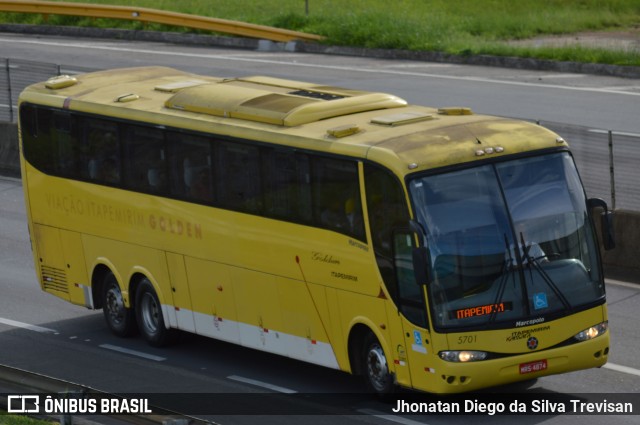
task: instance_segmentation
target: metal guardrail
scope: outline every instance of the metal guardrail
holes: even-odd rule
[[[174,12],[153,9],[122,6],[116,6],[81,3],[43,1],[33,0],[0,0],[0,11],[8,12],[33,13],[47,15],[51,14],[129,20],[163,24],[197,29],[280,42],[301,41],[319,41],[324,38],[318,35],[241,22]]]
[[[9,411],[10,397],[23,396],[43,395],[37,407],[41,410],[45,396],[82,399],[87,397],[116,399],[120,396],[100,391],[89,387],[4,365],[0,365],[0,410]],[[106,423],[113,423],[115,419],[118,423],[140,425],[199,425],[212,424],[214,423],[196,418],[165,410],[160,406],[152,406],[153,414],[112,414],[88,415],[80,414],[74,415],[66,414],[54,415],[59,416],[60,424],[72,424],[74,417],[83,416],[83,423],[89,423],[100,424],[105,417],[111,419]],[[45,412],[37,412],[29,411],[28,415],[47,416]]]

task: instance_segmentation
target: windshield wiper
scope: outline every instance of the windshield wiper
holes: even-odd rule
[[[542,255],[535,257],[529,254],[531,246],[527,246],[522,232],[520,232],[521,250],[523,254],[522,259],[522,265],[524,268],[525,260],[527,265],[531,265],[542,277],[545,282],[552,290],[568,311],[572,310],[571,305],[555,283],[541,265],[539,261],[543,258],[547,258],[546,255]]]
[[[493,303],[494,307],[489,318],[488,323],[493,323],[495,320],[498,311],[495,307],[501,302],[509,275],[511,275],[515,285],[515,276],[510,271],[514,264],[513,259],[509,245],[508,239],[506,234],[504,234],[505,245],[508,256],[505,260],[501,278],[496,296]]]

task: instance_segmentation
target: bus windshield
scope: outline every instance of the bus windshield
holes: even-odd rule
[[[432,320],[436,328],[492,328],[532,324],[574,312],[604,301],[604,289],[601,279],[595,239],[588,217],[586,199],[572,157],[566,152],[483,165],[441,174],[414,177],[409,184],[416,220],[424,226],[431,265],[428,287]]]

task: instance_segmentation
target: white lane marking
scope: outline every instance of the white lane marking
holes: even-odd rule
[[[34,325],[28,324],[23,322],[15,321],[10,319],[0,318],[0,323],[14,327],[25,329],[41,333],[52,333],[57,334],[58,332],[52,329]]]
[[[606,284],[610,284],[623,287],[634,289],[640,289],[640,284],[630,282],[626,282],[607,278],[605,281]]]
[[[565,74],[552,74],[536,75],[531,77],[538,78],[551,78],[555,79],[562,78],[583,78],[587,76],[588,75],[582,74],[569,73]],[[615,89],[615,87],[611,87],[610,89]]]
[[[109,344],[103,344],[99,346],[99,347],[114,351],[139,357],[151,360],[160,362],[166,360],[166,358],[146,353],[117,346]]]
[[[298,62],[248,58],[249,57],[236,57],[231,55],[203,54],[142,49],[127,48],[93,44],[51,42],[32,40],[25,40],[6,38],[0,38],[0,42],[11,43],[36,44],[48,46],[69,47],[84,49],[101,50],[157,55],[164,56],[201,58],[271,64],[323,69],[341,70],[345,71],[406,76],[413,76],[443,79],[497,84],[528,87],[559,89],[573,91],[628,95],[629,96],[640,96],[640,92],[630,92],[592,87],[575,87],[550,84],[531,83],[475,77],[467,77],[447,75],[443,75],[376,68],[371,69],[358,67],[323,65]]]
[[[629,374],[631,375],[640,376],[640,370],[629,367],[611,363],[607,363],[602,367],[605,368],[623,373]]]
[[[421,68],[449,68],[459,66],[454,64],[421,62],[422,63],[406,64],[403,63],[399,64],[393,64],[382,66],[381,68],[393,69],[394,68],[400,69]]]
[[[633,86],[619,86],[603,87],[601,88],[608,89],[613,89],[622,90],[620,89],[629,90],[640,90],[640,86],[635,85]]]
[[[413,420],[398,416],[383,413],[375,410],[369,409],[359,409],[358,412],[371,416],[397,423],[405,425],[429,425],[425,423]]]
[[[283,387],[256,380],[235,375],[227,376],[228,379],[253,385],[278,392],[288,394],[294,394],[298,391],[293,390]]]

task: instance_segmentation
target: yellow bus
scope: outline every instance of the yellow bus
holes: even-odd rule
[[[109,330],[122,337],[139,332],[152,346],[170,343],[181,330],[364,376],[370,390],[384,395],[401,386],[436,393],[456,393],[603,365],[608,359],[609,337],[604,282],[594,222],[595,213],[606,243],[611,245],[611,213],[600,199],[587,199],[566,141],[550,131],[532,123],[476,114],[467,108],[414,106],[391,94],[360,91],[268,77],[214,78],[163,67],[144,67],[56,77],[29,87],[20,95],[21,168],[34,260],[42,289],[72,303],[103,311]]]

